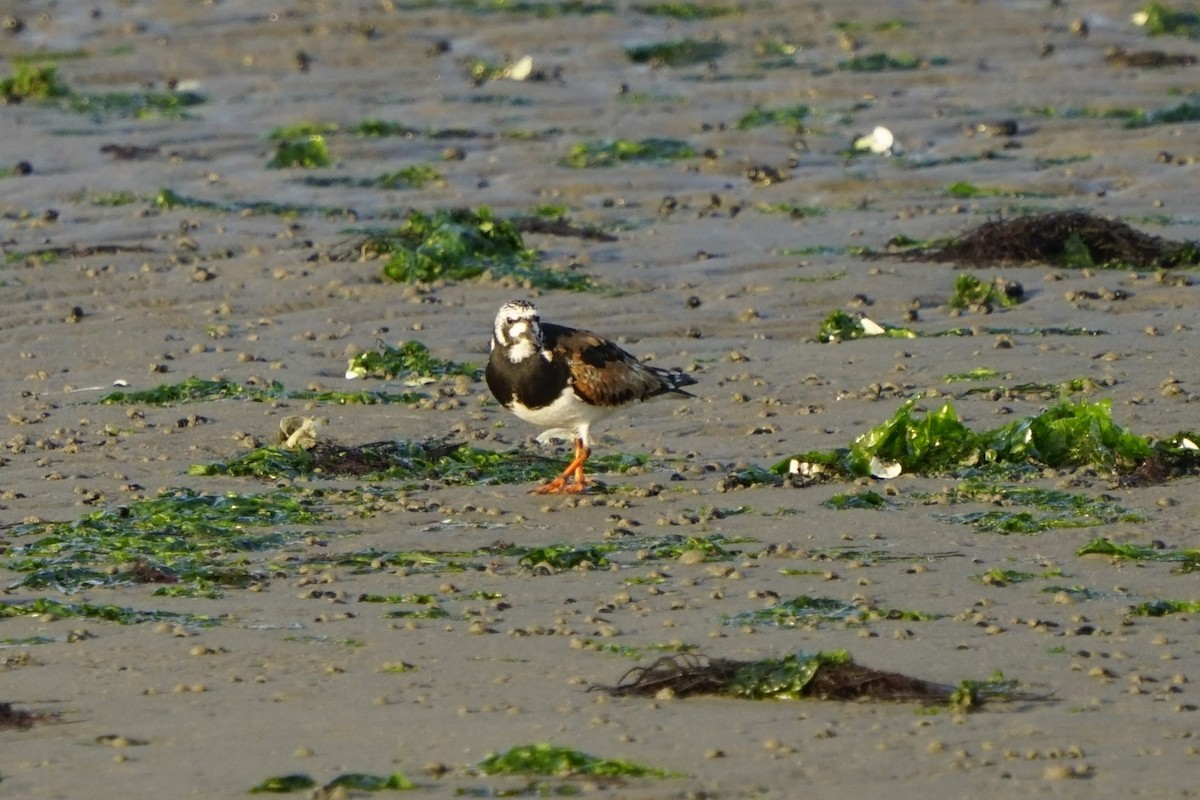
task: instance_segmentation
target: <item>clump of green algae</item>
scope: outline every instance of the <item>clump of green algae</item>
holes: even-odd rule
[[[803,698],[854,700],[914,701],[930,704],[944,704],[961,711],[977,710],[985,700],[1005,700],[1021,696],[1016,683],[997,675],[984,681],[965,680],[956,687],[938,684],[897,673],[878,670],[857,664],[845,649],[815,653],[795,652],[782,657],[749,661],[715,658],[693,653],[664,656],[647,666],[631,668],[609,692],[616,695],[658,695],[664,691],[680,697],[700,694],[721,695],[754,700],[795,700]]]
[[[647,138],[639,140],[621,139],[590,140],[574,144],[563,162],[565,166],[579,169],[606,167],[627,163],[659,163],[692,158],[698,155],[697,151],[684,140],[664,138]]]
[[[753,626],[769,626],[785,628],[814,628],[825,622],[837,622],[858,623],[886,619],[913,621],[921,621],[937,619],[939,615],[923,612],[863,607],[857,604],[831,598],[801,595],[788,600],[783,600],[765,608],[746,611],[726,617],[724,621],[726,625]]]
[[[69,594],[87,587],[142,583],[161,584],[173,594],[185,586],[202,593],[218,587],[245,587],[257,579],[253,570],[243,563],[244,554],[282,547],[303,537],[302,527],[319,519],[313,502],[286,491],[257,494],[206,494],[180,489],[118,507],[94,512],[72,522],[33,522],[12,526],[8,532],[14,541],[4,567],[25,575],[9,588],[52,588]]]
[[[318,134],[313,134],[304,139],[296,141],[283,141],[278,144],[276,153],[266,166],[270,169],[283,169],[292,168],[311,169],[330,166],[334,163],[324,137]]]
[[[495,279],[509,277],[538,288],[584,291],[599,288],[591,276],[577,272],[550,269],[540,265],[538,253],[526,246],[520,233],[511,221],[496,218],[488,206],[475,209],[438,209],[430,215],[414,210],[398,229],[371,232],[359,239],[348,251],[362,258],[390,256],[382,271],[387,278],[402,283],[428,283],[440,280],[456,281],[476,279],[488,273]]]
[[[189,116],[186,109],[206,102],[206,98],[194,92],[116,92],[93,94],[79,92],[72,89],[58,77],[57,66],[52,64],[37,66],[28,58],[14,60],[13,74],[0,80],[0,100],[6,103],[29,102],[56,104],[68,111],[90,115],[100,118],[108,117],[184,119]]]
[[[489,755],[480,762],[477,768],[480,773],[487,775],[524,775],[570,777],[651,777],[658,778],[681,777],[680,773],[619,759],[604,759],[573,749],[546,743],[515,746],[503,752]]]
[[[273,381],[265,387],[252,386],[225,379],[203,379],[192,376],[177,384],[165,384],[146,390],[120,390],[103,395],[98,402],[105,405],[153,405],[164,406],[232,398],[260,402],[275,399],[307,400],[340,404],[362,404],[367,405],[396,403],[413,404],[425,398],[424,394],[408,392],[398,394],[378,391],[347,392],[299,390],[288,390],[279,382]]]
[[[334,790],[367,792],[388,791],[404,791],[418,788],[404,773],[396,772],[389,775],[383,776],[361,773],[346,773],[340,774],[320,788],[321,796],[333,796]],[[270,793],[290,793],[318,789],[318,783],[306,773],[292,773],[285,775],[269,777],[249,790],[249,794]]]
[[[482,369],[471,364],[463,364],[434,357],[423,343],[414,340],[400,343],[394,347],[380,342],[377,349],[360,353],[350,358],[347,370],[347,377],[360,378],[379,378],[387,380],[400,379],[408,381],[417,381],[459,375],[478,380],[482,373]]]
[[[679,40],[660,42],[626,48],[626,53],[631,61],[656,66],[678,67],[713,61],[721,57],[726,51],[728,46],[717,40],[701,41],[689,38]]]
[[[795,462],[818,463],[842,475],[860,477],[870,475],[879,464],[896,464],[906,473],[944,474],[988,464],[1040,464],[1058,469],[1087,464],[1115,471],[1131,471],[1155,452],[1148,440],[1116,424],[1111,417],[1111,401],[1106,399],[1092,403],[1063,401],[1039,414],[1016,420],[999,428],[978,433],[966,427],[949,402],[921,417],[914,415],[915,398],[905,402],[888,421],[859,436],[844,450],[811,452],[783,460],[771,468],[777,474],[787,474]]]
[[[519,450],[504,452],[484,449],[439,439],[422,442],[399,440],[348,446],[329,441],[319,441],[310,449],[291,450],[276,446],[261,447],[227,461],[189,467],[189,474],[206,476],[225,475],[273,480],[278,478],[354,476],[370,480],[432,480],[459,485],[524,483],[552,478],[562,469],[558,461]],[[646,463],[646,456],[607,454],[595,458],[597,469],[615,472],[623,472]]]

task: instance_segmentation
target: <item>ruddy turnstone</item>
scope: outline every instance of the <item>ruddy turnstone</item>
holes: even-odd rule
[[[695,397],[681,388],[696,383],[694,378],[678,369],[667,370],[647,365],[609,340],[588,331],[542,322],[534,304],[521,300],[503,304],[495,319],[490,355],[485,375],[489,388],[500,403],[523,420],[548,429],[537,438],[540,443],[550,439],[573,440],[575,451],[574,458],[556,479],[533,490],[538,494],[583,492],[587,484],[583,466],[590,454],[590,426],[622,406],[666,394]]]

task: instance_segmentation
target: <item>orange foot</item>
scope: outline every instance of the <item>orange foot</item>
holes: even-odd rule
[[[541,494],[574,494],[583,493],[586,489],[588,482],[584,474],[583,466],[591,452],[589,448],[580,440],[576,440],[575,445],[576,450],[574,459],[558,477],[548,483],[533,489],[530,493]]]
[[[577,494],[586,492],[587,480],[580,480],[570,481],[564,476],[560,476],[551,482],[537,487],[531,490],[531,493],[540,494]]]

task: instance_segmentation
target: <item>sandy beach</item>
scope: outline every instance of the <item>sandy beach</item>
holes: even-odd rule
[[[1091,525],[1003,535],[952,516],[1008,504],[939,502],[964,478],[948,475],[741,486],[730,477],[806,452],[842,448],[916,397],[922,413],[948,402],[977,431],[1046,410],[1058,397],[1004,387],[1083,381],[1072,400],[1111,400],[1113,421],[1145,437],[1200,430],[1193,363],[1200,296],[1192,271],[972,265],[864,257],[897,241],[954,238],[991,219],[1076,209],[1175,241],[1198,240],[1196,123],[1163,116],[1200,92],[1200,45],[1185,35],[1150,36],[1133,2],[653,3],[106,1],[81,5],[10,2],[0,40],[0,77],[55,65],[59,96],[13,98],[0,110],[0,341],[6,354],[0,484],[0,697],[29,724],[0,730],[0,795],[25,798],[236,797],[276,776],[307,774],[321,788],[341,774],[406,775],[414,797],[534,796],[575,791],[624,798],[1191,797],[1200,751],[1196,614],[1132,615],[1135,605],[1200,596],[1177,562],[1077,555],[1096,538],[1181,552],[1200,547],[1195,475],[1131,487],[1101,468],[1048,469],[1013,482],[1121,509]],[[567,462],[569,452],[535,443],[536,430],[499,408],[483,381],[455,375],[423,384],[344,376],[354,354],[417,340],[438,360],[482,366],[497,307],[513,298],[534,298],[545,320],[596,330],[653,364],[691,371],[696,395],[621,409],[595,431],[596,490],[576,498],[529,495],[535,481],[200,475],[274,441],[285,417],[316,419],[319,438],[346,446],[439,439]],[[602,690],[665,653],[752,660],[842,649],[858,663],[950,686],[1003,674],[1022,691],[969,713],[905,702],[611,696]],[[411,213],[482,207],[522,223],[538,267],[592,280],[598,291],[568,291],[495,276],[404,284],[383,277],[387,257],[357,258],[366,233],[398,228]],[[242,550],[197,545],[194,561],[219,566],[228,583],[191,584],[116,541],[154,498],[195,497],[199,511],[187,530],[208,536],[223,495],[279,510],[222,530],[259,542]],[[480,774],[484,757],[538,742],[678,773],[676,777],[516,777]],[[270,393],[172,404],[99,402],[109,393],[175,385],[193,377]],[[784,625],[746,615],[804,596],[897,613]],[[948,306],[960,274],[1021,283],[1024,302],[985,313]],[[922,334],[819,343],[820,323],[838,309]],[[331,165],[272,169],[282,139],[300,141],[321,134]],[[613,139],[686,153],[579,168]],[[615,548],[572,569],[519,554],[561,545]],[[65,541],[52,578],[38,582],[27,559],[52,532]],[[423,393],[414,403],[340,403],[319,392]],[[834,510],[829,499],[872,489],[888,501],[883,510]],[[853,147],[879,125],[895,136],[887,154]],[[1113,57],[1114,49],[1169,55],[1162,67]],[[316,797],[374,796],[346,786],[315,789]],[[625,473],[603,468],[603,456],[642,462]],[[990,379],[948,382],[982,367]],[[109,532],[82,546],[89,524]]]

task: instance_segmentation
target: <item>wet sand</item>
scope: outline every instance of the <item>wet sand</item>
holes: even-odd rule
[[[937,520],[919,497],[955,481],[907,476],[872,487],[896,503],[890,511],[831,511],[821,503],[851,484],[721,491],[730,472],[809,450],[840,448],[918,393],[932,409],[947,395],[971,428],[986,429],[1046,407],[1048,400],[965,395],[944,376],[989,366],[1009,384],[1092,378],[1120,424],[1157,437],[1198,428],[1192,374],[1198,289],[1139,273],[1032,267],[974,270],[1023,283],[1027,302],[999,313],[956,317],[945,306],[960,270],[951,265],[862,260],[850,248],[883,249],[894,236],[945,237],[1023,210],[1085,209],[1173,239],[1197,239],[1194,124],[1130,127],[1101,111],[1172,108],[1197,90],[1197,68],[1123,69],[1105,64],[1108,47],[1200,55],[1184,37],[1150,38],[1130,22],[1135,3],[859,3],[843,13],[830,4],[745,3],[737,15],[687,22],[636,11],[556,16],[373,4],[167,2],[34,10],[18,3],[25,29],[1,34],[6,55],[57,51],[60,79],[77,92],[163,91],[170,83],[208,98],[181,121],[84,114],[27,102],[0,113],[0,166],[29,161],[31,174],[0,179],[5,254],[61,248],[58,259],[10,258],[0,270],[6,423],[0,522],[69,521],[177,486],[204,492],[266,493],[271,483],[188,475],[188,466],[226,460],[272,438],[283,416],[320,416],[323,434],[345,444],[449,435],[494,449],[529,446],[536,432],[495,406],[482,381],[419,407],[222,400],[170,407],[98,405],[117,380],[137,390],[194,376],[345,391],[346,358],[378,341],[422,340],[438,358],[483,363],[495,309],[511,297],[535,296],[545,319],[594,329],[664,366],[685,366],[699,378],[695,399],[629,408],[600,427],[596,453],[654,453],[653,469],[599,477],[610,490],[567,500],[528,495],[526,485],[390,487],[369,516],[335,501],[310,535],[280,552],[248,554],[252,569],[285,563],[257,586],[210,599],[154,597],[154,584],[59,592],[11,589],[7,603],[40,597],[224,617],[214,628],[27,616],[3,620],[0,638],[50,640],[3,647],[3,703],[60,716],[57,722],[3,733],[2,790],[25,798],[239,796],[271,775],[406,772],[426,797],[524,785],[469,772],[486,754],[539,740],[680,772],[687,777],[582,784],[621,798],[771,798],[852,793],[867,797],[1190,796],[1196,755],[1196,622],[1185,615],[1129,620],[1128,607],[1148,599],[1195,599],[1194,582],[1163,564],[1075,556],[1093,538],[1197,548],[1195,479],[1127,489],[1092,471],[1048,475],[1036,485],[1111,497],[1147,520],[1007,537]],[[911,704],[610,698],[588,687],[611,684],[662,646],[745,660],[846,647],[860,663],[949,684],[1002,672],[1052,700],[991,705],[978,714],[918,714]],[[484,205],[507,217],[564,204],[573,223],[614,232],[615,241],[529,234],[545,265],[575,265],[616,292],[540,292],[486,279],[410,288],[380,279],[381,261],[334,261],[358,228],[395,226],[407,211]],[[625,534],[747,537],[743,558],[717,563],[643,561],[625,552],[615,568],[541,574],[503,556],[465,571],[302,569],[302,560],[358,551],[472,550],[500,540],[527,546],[620,539]],[[420,133],[388,137],[328,136],[336,165],[314,174],[365,178],[432,163],[445,181],[410,190],[305,186],[303,170],[267,170],[276,126],[368,119],[402,123]],[[724,625],[725,617],[804,594],[940,615],[937,619],[781,629]],[[916,329],[1087,327],[1105,336],[994,335],[817,344],[819,322],[838,307],[896,324],[917,307]],[[682,138],[702,155],[676,162],[577,170],[560,165],[576,141]],[[715,62],[673,67],[631,63],[624,48],[688,37],[727,45]],[[292,215],[155,206],[161,189],[222,205],[270,202],[340,210]],[[994,567],[1040,573],[1056,568],[1094,599],[1041,591],[1051,580],[991,587],[977,577]],[[396,620],[361,595],[435,594],[449,618]],[[470,82],[463,61],[514,62],[527,53],[544,80]],[[804,130],[736,125],[749,110],[809,105]],[[881,124],[896,134],[897,155],[845,157],[850,142]],[[838,62],[879,52],[921,59],[919,69],[853,73]],[[803,557],[834,547],[866,547],[910,558],[855,562]],[[1012,119],[1016,136],[972,132],[979,123]],[[758,186],[746,171],[764,165],[787,179]],[[299,488],[353,489],[353,479],[311,480]],[[152,148],[137,159],[114,158],[110,146]],[[982,190],[975,198],[947,194],[960,181]]]

